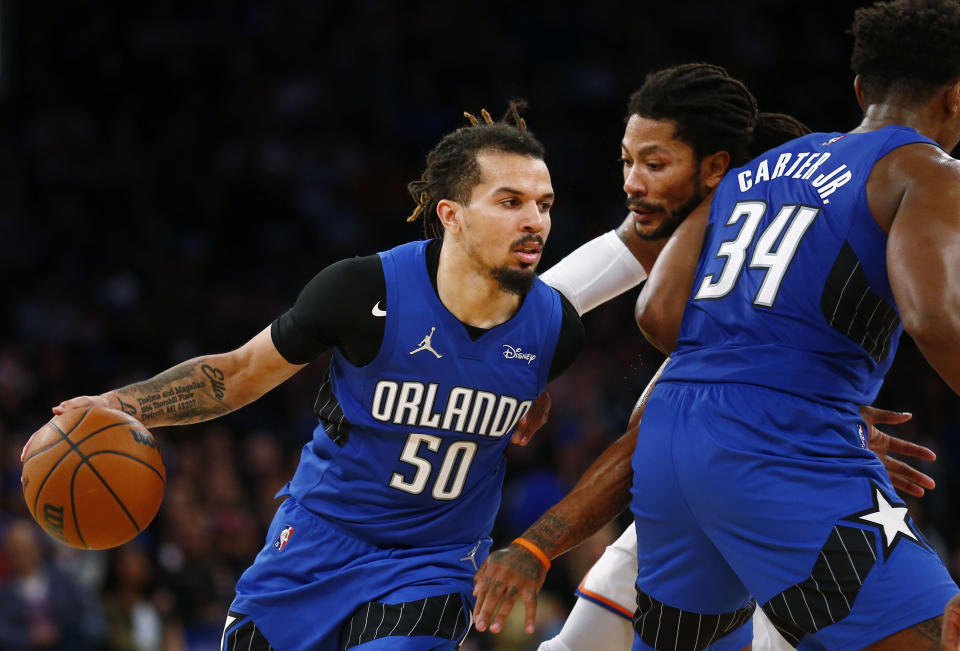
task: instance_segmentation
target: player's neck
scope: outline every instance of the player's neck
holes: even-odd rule
[[[445,245],[441,250],[437,275],[437,292],[442,303],[462,323],[480,328],[489,329],[507,321],[519,310],[524,296],[504,291],[496,280],[492,278],[487,270],[481,268],[461,249]]]
[[[934,115],[929,105],[921,106],[907,106],[895,103],[875,103],[867,106],[861,124],[853,131],[857,132],[874,131],[892,125],[909,127],[921,134],[934,140],[938,140],[939,132],[938,118]]]

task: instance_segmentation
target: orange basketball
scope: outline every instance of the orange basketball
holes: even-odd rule
[[[139,421],[120,411],[102,407],[73,410],[53,418],[33,437],[24,462],[21,479],[25,501],[33,517],[48,534],[59,541],[76,548],[103,549],[118,546],[130,540],[147,527],[157,513],[164,494],[165,470],[155,439]]]

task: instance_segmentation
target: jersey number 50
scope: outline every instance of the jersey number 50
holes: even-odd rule
[[[449,445],[444,455],[431,492],[432,497],[438,500],[453,500],[458,498],[463,490],[468,472],[478,446],[476,442],[468,441],[455,441]],[[421,444],[425,444],[428,450],[438,453],[442,440],[439,436],[420,433],[410,433],[401,453],[400,460],[416,467],[416,472],[412,480],[408,482],[402,473],[394,472],[388,486],[419,496],[424,491],[433,472],[433,467],[430,461],[418,456]]]
[[[748,268],[766,268],[764,278],[753,300],[754,306],[773,307],[780,289],[781,284],[802,239],[819,213],[819,208],[803,205],[783,205],[774,218],[759,236]],[[753,243],[760,224],[768,208],[767,203],[762,201],[744,201],[737,203],[726,222],[728,226],[740,223],[740,229],[734,238],[721,243],[715,258],[725,258],[721,272],[717,274],[707,274],[702,281],[693,300],[713,300],[725,297],[732,291],[740,277],[747,255],[747,249]]]

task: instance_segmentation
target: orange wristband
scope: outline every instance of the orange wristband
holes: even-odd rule
[[[522,537],[518,537],[512,543],[522,546],[536,556],[544,566],[546,570],[549,570],[551,566],[551,561],[543,551],[534,543]]]

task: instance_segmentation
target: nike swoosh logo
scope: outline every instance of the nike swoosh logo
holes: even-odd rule
[[[380,302],[378,301],[373,307],[371,311],[372,315],[376,317],[385,317],[387,313],[386,311],[380,308]]]

